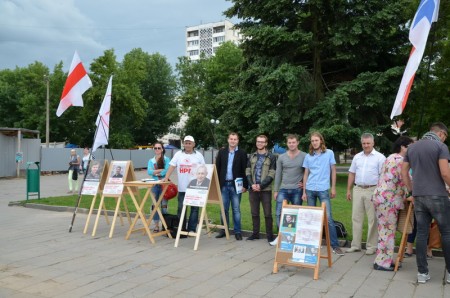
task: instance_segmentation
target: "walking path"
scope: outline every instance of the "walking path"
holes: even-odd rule
[[[414,258],[406,259],[398,273],[375,271],[372,266],[374,257],[358,252],[339,257],[333,254],[333,266],[329,269],[323,260],[318,281],[313,281],[313,270],[282,266],[277,274],[272,274],[273,263],[275,250],[265,240],[243,241],[209,238],[202,234],[198,251],[194,251],[194,238],[181,239],[178,248],[173,248],[174,240],[164,237],[157,237],[153,246],[145,235],[133,234],[128,241],[124,239],[128,227],[117,225],[113,239],[108,238],[109,227],[102,218],[95,238],[82,232],[86,218],[86,214],[78,214],[72,233],[68,232],[72,214],[68,212],[58,212],[7,205],[11,201],[23,200],[25,196],[26,181],[22,179],[0,179],[0,297],[220,297],[396,297],[450,297],[450,286],[444,283],[444,262],[442,258],[433,258],[430,262],[431,280],[425,284],[416,284],[416,266]],[[42,197],[58,196],[67,193],[66,175],[41,176]],[[145,176],[145,172],[137,172],[138,178]]]

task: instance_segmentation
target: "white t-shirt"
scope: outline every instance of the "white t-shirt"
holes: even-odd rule
[[[185,192],[188,185],[191,180],[195,178],[196,170],[198,166],[205,163],[203,155],[197,151],[195,151],[191,154],[187,154],[183,151],[178,151],[174,156],[170,162],[170,165],[176,167],[178,182],[178,191]]]
[[[83,155],[83,158],[82,158],[84,170],[88,169],[87,168],[88,163],[90,158],[90,153],[87,155]],[[81,164],[80,167],[81,169]]]

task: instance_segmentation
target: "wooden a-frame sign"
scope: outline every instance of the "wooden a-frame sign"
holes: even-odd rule
[[[278,273],[278,264],[314,269],[314,280],[319,279],[320,259],[328,259],[328,266],[332,267],[332,261],[328,223],[325,203],[322,203],[321,207],[306,206],[288,205],[286,199],[283,203],[280,227],[274,262],[273,273]],[[325,230],[326,246],[326,255],[321,255],[322,234]]]
[[[122,203],[129,223],[131,226],[131,219],[124,196],[127,191],[124,187],[123,182],[134,181],[136,180],[133,165],[131,161],[112,161],[109,170],[105,176],[105,183],[102,190],[102,194],[95,221],[92,236],[95,236],[101,211],[104,207],[104,198],[114,198],[116,201],[116,205],[112,222],[109,235],[109,238],[112,238],[118,214],[123,225],[122,215],[119,209]],[[140,198],[139,192],[137,187],[135,187],[131,190]]]
[[[107,179],[107,175],[109,171],[109,165],[108,160],[104,160],[103,162],[103,166],[102,170],[100,174],[100,178],[98,188],[92,200],[88,215],[86,220],[85,227],[83,233],[86,234],[87,232],[90,221],[91,216],[93,212],[97,198],[97,196],[100,196],[103,191],[103,189]],[[106,207],[103,204],[103,212],[107,223],[109,226],[109,219]],[[123,219],[121,214],[120,213],[120,218],[123,226]],[[86,176],[89,173],[85,173]],[[100,209],[97,211],[100,212]],[[89,168],[88,171],[90,170]]]
[[[218,176],[216,168],[214,164],[207,164],[208,172],[211,172],[212,174],[209,185],[206,195],[203,199],[205,199],[198,204],[195,204],[187,202],[186,197],[183,206],[181,214],[180,224],[186,213],[187,206],[201,207],[201,213],[199,221],[196,232],[190,232],[182,231],[182,224],[179,225],[177,233],[174,247],[178,247],[179,240],[181,235],[191,236],[196,238],[195,241],[194,250],[197,250],[198,248],[201,232],[203,228],[203,222],[209,236],[210,238],[212,232],[211,228],[219,228],[225,230],[226,237],[229,241],[229,235],[228,226],[225,220],[223,225],[211,224],[208,219],[207,212],[207,204],[219,204],[221,212],[221,217],[225,219],[225,212],[223,204]]]

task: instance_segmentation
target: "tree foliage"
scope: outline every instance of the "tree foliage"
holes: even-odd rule
[[[89,74],[94,86],[83,94],[84,108],[72,107],[68,109],[58,118],[55,114],[67,75],[63,70],[64,66],[62,62],[55,66],[52,73],[46,66],[38,61],[23,68],[0,70],[0,126],[13,127],[22,127],[41,131],[42,140],[45,140],[46,120],[46,76],[49,80],[50,106],[50,141],[64,141],[84,146],[90,146],[93,142],[96,128],[95,124],[100,106],[104,98],[108,82],[110,76],[114,74],[111,109],[109,146],[116,148],[127,148],[132,147],[136,144],[144,144],[151,143],[168,131],[170,126],[178,121],[179,115],[175,98],[176,81],[171,68],[165,57],[159,54],[148,54],[139,49],[135,49],[126,54],[122,63],[117,62],[114,50],[110,49],[105,51],[102,56],[95,59],[90,66]]]

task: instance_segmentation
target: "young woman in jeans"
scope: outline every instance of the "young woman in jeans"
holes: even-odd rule
[[[153,178],[157,180],[163,180],[169,167],[170,159],[165,156],[165,150],[163,144],[160,142],[155,142],[153,149],[156,155],[151,159],[149,160],[148,165],[148,174]],[[156,185],[151,189],[157,201],[162,191],[161,185]],[[155,226],[153,232],[159,232],[159,224],[160,218],[157,212],[154,217],[154,224]],[[163,214],[167,214],[167,207],[168,201],[163,198],[161,205],[161,209]],[[153,205],[150,211],[153,209]]]

